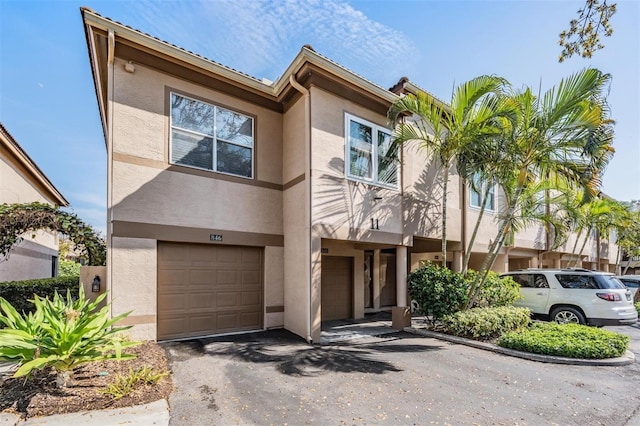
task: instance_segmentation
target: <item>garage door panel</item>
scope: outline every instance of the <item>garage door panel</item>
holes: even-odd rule
[[[164,338],[173,338],[182,337],[184,334],[184,330],[189,328],[188,325],[188,321],[187,317],[183,316],[178,317],[166,316],[166,317],[158,319],[158,328],[163,330]]]
[[[239,276],[238,271],[232,270],[220,270],[222,271],[217,271],[216,276],[216,285],[222,285],[220,286],[229,285],[235,286],[239,280]]]
[[[210,330],[216,328],[216,324],[217,316],[212,313],[205,313],[203,314],[199,314],[191,315],[189,321],[189,329],[191,335],[201,335],[206,334]]]
[[[224,264],[230,264],[228,263],[235,264],[240,263],[241,248],[237,248],[236,250],[229,250],[219,251],[216,256],[216,262]]]
[[[240,315],[240,326],[244,328],[251,327],[252,324],[255,324],[255,322],[260,320],[260,312],[252,311],[254,312],[242,312]]]
[[[241,295],[241,305],[244,307],[252,307],[259,306],[261,302],[261,296],[260,292],[256,291],[252,292],[242,292]]]
[[[242,263],[246,265],[253,264],[258,268],[261,264],[261,253],[254,250],[247,250],[243,249],[241,252],[241,257]]]
[[[189,309],[196,310],[211,310],[212,305],[215,301],[215,297],[211,293],[207,292],[208,293],[189,293]]]
[[[221,309],[238,305],[237,296],[237,292],[227,292],[218,291],[216,294],[216,308]]]
[[[263,317],[263,280],[262,248],[205,245],[158,242],[158,339],[166,339],[209,335],[237,331],[262,329]]]
[[[189,286],[199,285],[203,285],[210,286],[214,283],[214,275],[212,274],[210,269],[191,269],[189,273],[189,280],[188,282]]]
[[[260,271],[248,271],[244,270],[246,271],[242,271],[241,280],[243,286],[259,286],[260,284],[260,280],[261,276]]]

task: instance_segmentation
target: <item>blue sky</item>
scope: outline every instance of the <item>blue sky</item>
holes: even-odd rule
[[[315,50],[385,88],[392,86],[402,75],[444,100],[448,100],[453,86],[483,73],[504,76],[516,87],[526,85],[545,90],[573,72],[592,65],[612,75],[609,101],[616,124],[615,155],[605,174],[603,192],[621,200],[640,199],[640,1],[618,0],[618,12],[612,19],[614,36],[604,39],[606,47],[589,60],[575,57],[558,64],[558,33],[566,28],[584,2],[580,0],[530,1],[410,1],[364,0],[356,1],[322,0],[263,1],[58,1],[0,0],[0,120],[71,204],[72,211],[99,230],[106,229],[106,154],[79,9],[83,4],[106,16],[253,76],[274,80],[280,75],[304,44],[311,44]]]

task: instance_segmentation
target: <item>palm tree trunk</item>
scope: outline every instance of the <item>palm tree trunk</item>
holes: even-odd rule
[[[479,227],[485,211],[487,198],[490,191],[490,187],[491,186],[487,185],[485,191],[481,200],[481,206],[479,214],[476,222],[474,228],[472,235],[469,241],[468,245],[463,262],[462,267],[462,272],[463,276],[466,273],[472,250],[473,245],[475,241]]]
[[[581,227],[580,229],[577,236],[571,253],[572,257],[575,256],[578,243],[580,238],[582,234],[583,229]]]
[[[447,266],[446,262],[447,258],[446,254],[447,252],[447,235],[446,231],[447,217],[446,213],[447,209],[447,195],[448,185],[449,169],[448,164],[444,164],[444,174],[442,205],[442,266],[446,268]]]
[[[577,258],[575,260],[574,267],[578,268],[577,267],[578,263],[578,259],[582,260],[582,253],[586,245],[588,239],[591,232],[592,227],[588,227],[590,228],[587,228],[587,232],[585,233],[585,237]]]
[[[488,274],[494,263],[498,253],[502,246],[508,225],[511,220],[515,215],[517,204],[518,206],[519,199],[524,189],[524,178],[522,178],[522,183],[517,187],[511,204],[502,222],[495,240],[491,245],[487,254],[483,262],[480,270],[476,278],[472,284],[469,291],[469,300],[466,308],[472,307],[478,295],[480,289],[486,280]]]

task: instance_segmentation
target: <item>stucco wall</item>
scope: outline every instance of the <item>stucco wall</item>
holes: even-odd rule
[[[365,238],[369,241],[377,241],[377,234],[389,234],[402,235],[402,198],[400,189],[394,190],[346,178],[345,167],[345,112],[384,127],[386,123],[386,117],[374,113],[354,103],[317,88],[311,88],[312,136],[312,223],[314,227],[323,229],[323,237],[344,238],[359,240]],[[372,218],[377,225],[379,232],[371,232]]]
[[[45,231],[23,234],[24,241],[15,247],[8,260],[0,262],[0,282],[7,281],[52,277],[52,257],[58,255],[58,240],[57,233]],[[6,159],[0,157],[0,203],[21,203],[38,202],[50,204],[52,203],[44,196]]]
[[[310,261],[310,237],[308,217],[308,183],[306,175],[303,180],[285,188],[283,196],[284,260],[284,327],[304,338],[309,338],[310,306],[310,280],[309,275]],[[289,182],[305,173],[306,163],[307,122],[305,118],[305,97],[298,100],[284,115],[284,167],[283,174],[285,181]]]
[[[107,288],[110,292],[108,297],[113,317],[128,311],[134,311],[119,324],[124,325],[131,324],[135,325],[129,332],[132,338],[155,340],[157,335],[156,323],[157,305],[157,240],[133,238],[112,237],[110,275]]]

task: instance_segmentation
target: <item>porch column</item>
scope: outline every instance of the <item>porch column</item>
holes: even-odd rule
[[[392,326],[394,329],[401,330],[407,327],[411,326],[411,312],[407,300],[407,246],[396,246],[396,300],[397,306],[392,308]]]
[[[452,262],[452,270],[455,272],[460,272],[462,269],[463,256],[462,251],[453,251],[452,256],[453,257]]]

